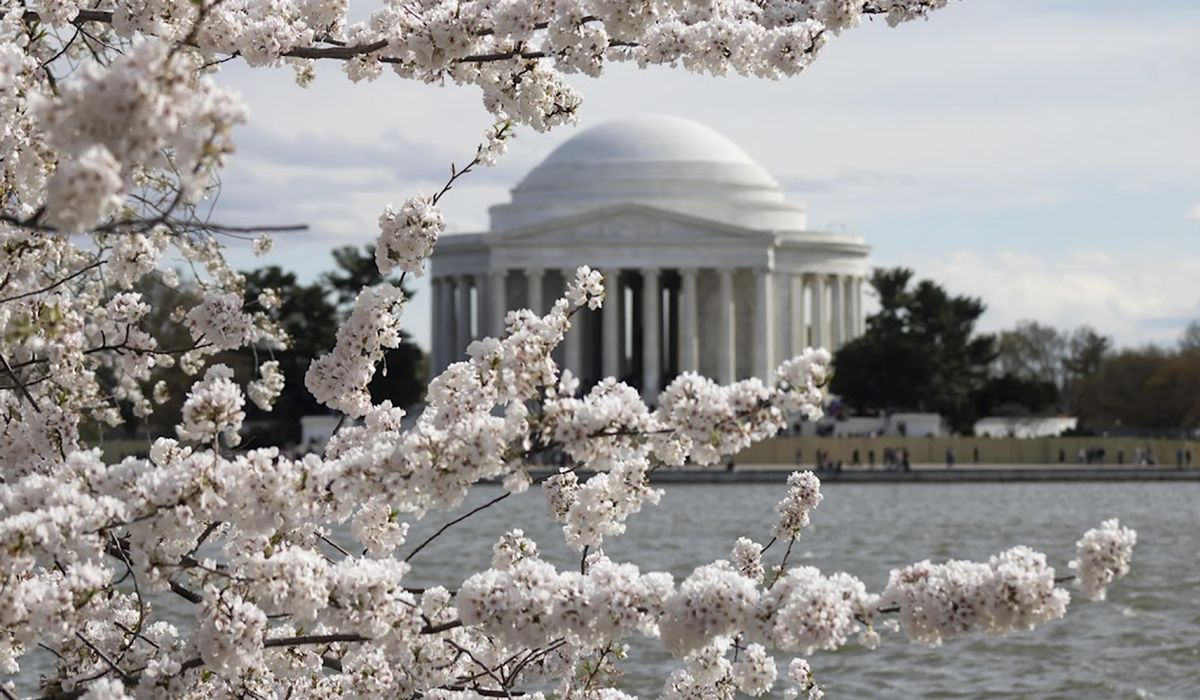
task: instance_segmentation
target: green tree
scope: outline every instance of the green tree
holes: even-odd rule
[[[950,295],[939,285],[926,279],[913,285],[913,271],[907,268],[877,269],[869,280],[880,300],[880,311],[868,318],[866,334],[844,345],[836,354],[831,390],[860,412],[915,410],[942,413],[956,430],[967,430],[976,418],[975,395],[987,381],[988,370],[995,357],[995,337],[975,334],[975,326],[986,307],[978,298]]]
[[[1063,391],[1068,412],[1075,415],[1081,415],[1087,409],[1086,404],[1087,398],[1082,395],[1082,389],[1086,381],[1096,376],[1111,352],[1112,340],[1096,332],[1092,327],[1084,325],[1078,328],[1069,336],[1063,360]]]
[[[380,284],[384,278],[380,273],[374,257],[374,247],[368,244],[361,247],[353,246],[343,246],[331,250],[335,265],[334,269],[322,275],[322,281],[336,296],[339,307],[348,309],[363,288]]]
[[[1046,383],[1061,387],[1068,340],[1068,336],[1056,328],[1030,320],[1022,320],[1011,330],[1002,331],[997,337],[997,357],[995,365],[998,376],[1010,375],[1021,380]]]
[[[1067,353],[1063,364],[1069,379],[1087,377],[1095,374],[1100,369],[1101,365],[1112,348],[1112,340],[1099,334],[1092,327],[1084,325],[1075,330],[1070,337],[1067,344]]]
[[[1097,371],[1080,379],[1075,386],[1081,423],[1094,430],[1108,430],[1132,428],[1175,434],[1200,427],[1200,350],[1187,348],[1171,350],[1148,346],[1140,349],[1128,349],[1106,356]]]
[[[998,416],[1019,417],[1043,415],[1057,411],[1060,394],[1058,387],[1050,382],[1007,373],[988,378],[975,394],[975,411],[978,416]]]
[[[285,349],[255,349],[251,351],[241,351],[227,360],[239,374],[254,375],[259,363],[272,359],[278,360],[285,379],[285,387],[270,417],[273,422],[271,429],[255,437],[254,445],[298,442],[300,438],[300,418],[305,415],[325,413],[327,409],[315,401],[304,385],[304,377],[311,360],[333,347],[340,319],[337,308],[330,300],[328,290],[320,283],[300,284],[294,273],[285,271],[277,266],[269,266],[245,272],[246,300],[256,301],[264,290],[271,289],[277,293],[281,303],[277,308],[266,310],[267,314],[286,331],[290,341]],[[252,420],[266,416],[248,402],[248,417]]]
[[[1186,350],[1200,350],[1200,319],[1190,321],[1181,335],[1179,343],[1181,349]]]

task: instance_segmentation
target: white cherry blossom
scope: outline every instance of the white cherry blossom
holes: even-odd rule
[[[1122,527],[1117,519],[1103,521],[1101,527],[1088,530],[1076,544],[1077,558],[1070,562],[1069,566],[1076,571],[1078,585],[1084,596],[1091,600],[1102,600],[1106,599],[1107,587],[1115,580],[1129,573],[1133,549],[1137,541],[1137,532],[1127,527]]]
[[[721,385],[695,373],[680,374],[650,407],[635,388],[608,377],[586,391],[553,358],[579,313],[605,304],[602,275],[580,266],[546,314],[513,310],[498,337],[480,339],[428,386],[424,411],[413,417],[367,390],[386,351],[399,345],[405,297],[398,281],[362,290],[333,347],[309,363],[304,386],[322,405],[349,417],[323,451],[292,458],[276,448],[237,449],[247,398],[268,412],[284,388],[280,364],[267,358],[240,381],[217,353],[272,354],[288,341],[265,313],[287,301],[274,289],[246,298],[247,282],[226,259],[227,242],[269,229],[222,224],[216,188],[246,110],[223,84],[223,66],[288,66],[301,86],[312,83],[318,62],[340,62],[346,79],[367,84],[389,69],[398,79],[472,87],[491,116],[481,144],[435,196],[415,194],[381,213],[374,257],[381,274],[420,275],[446,224],[438,200],[475,167],[495,164],[520,127],[542,132],[575,121],[584,101],[572,81],[620,62],[773,78],[802,72],[830,40],[875,16],[893,25],[928,16],[946,0],[720,0],[712,2],[386,0],[350,21],[346,0],[115,0],[97,3],[55,0],[0,7],[0,288],[0,355],[6,362],[0,412],[0,671],[21,672],[31,650],[48,649],[56,664],[45,672],[44,692],[101,700],[134,697],[419,697],[450,700],[475,695],[619,700],[632,696],[578,671],[603,667],[616,679],[632,636],[655,640],[680,661],[663,686],[664,697],[720,698],[771,693],[778,674],[771,650],[793,653],[880,642],[875,623],[895,614],[909,639],[926,645],[971,632],[999,635],[1061,617],[1068,601],[1044,555],[1017,546],[985,562],[918,563],[896,571],[878,596],[852,576],[789,565],[781,549],[740,537],[726,561],[701,562],[684,580],[610,559],[602,548],[662,494],[650,481],[659,469],[712,465],[785,427],[792,416],[820,417],[831,356],[815,348],[782,362],[772,377]],[[545,454],[565,457],[566,467],[539,485],[574,557],[565,564],[550,560],[526,532],[498,533],[489,568],[421,590],[406,583],[439,537],[408,543],[410,522],[455,509],[485,481],[503,484],[498,501],[537,485],[535,462]],[[147,440],[148,457],[106,462],[81,426],[147,416],[171,404],[165,370],[197,377],[184,400],[176,436]],[[1083,594],[1096,599],[1127,570],[1136,534],[1111,520],[1079,541],[1074,565]],[[792,541],[823,497],[815,475],[793,474],[775,519],[750,536]],[[789,665],[785,697],[822,695],[805,660]],[[162,596],[189,608],[194,619],[177,626],[164,618]],[[249,249],[266,255],[273,239],[257,234]]]

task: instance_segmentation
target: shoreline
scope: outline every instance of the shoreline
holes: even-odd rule
[[[996,483],[1019,482],[1140,482],[1183,481],[1200,482],[1200,468],[1186,468],[1153,466],[1057,465],[974,465],[948,468],[940,465],[914,464],[911,471],[888,471],[883,469],[847,468],[840,471],[814,469],[810,466],[749,464],[735,467],[732,472],[720,467],[705,469],[662,469],[651,474],[651,482],[658,484],[709,484],[784,483],[793,471],[812,471],[825,483]],[[555,469],[532,469],[530,475],[535,478],[552,475]],[[582,470],[576,473],[582,480],[594,472]]]

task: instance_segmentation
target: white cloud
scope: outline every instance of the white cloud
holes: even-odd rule
[[[1200,317],[1200,293],[1193,281],[1200,277],[1200,255],[1175,256],[1168,259],[1153,252],[1077,250],[1061,256],[1010,250],[989,254],[968,250],[955,250],[934,258],[905,260],[898,263],[914,267],[920,278],[932,278],[953,293],[982,297],[988,309],[981,323],[982,330],[993,331],[1012,327],[1018,320],[1033,319],[1065,329],[1087,324],[1116,339],[1118,345],[1136,345],[1146,342],[1173,343],[1189,320]]]
[[[1186,219],[1196,221],[1200,221],[1200,203],[1197,203],[1185,216]]]

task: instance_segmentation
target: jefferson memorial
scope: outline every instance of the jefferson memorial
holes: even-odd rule
[[[432,369],[436,373],[460,358],[473,338],[501,334],[506,311],[526,307],[544,314],[578,265],[587,265],[604,273],[607,297],[602,310],[578,312],[555,359],[587,387],[605,376],[616,376],[652,397],[679,372],[693,370],[724,383],[752,376],[769,380],[777,363],[810,345],[834,349],[863,332],[862,293],[869,249],[861,237],[809,230],[805,205],[787,200],[779,183],[728,138],[698,123],[674,117],[650,116],[611,121],[581,132],[558,147],[511,191],[511,201],[490,207],[490,231],[442,236],[432,258]]]

